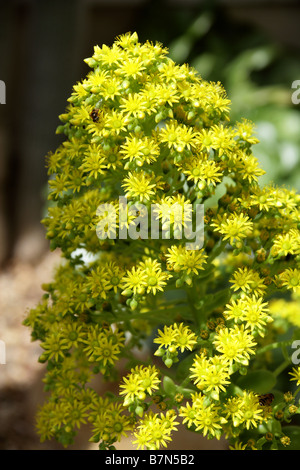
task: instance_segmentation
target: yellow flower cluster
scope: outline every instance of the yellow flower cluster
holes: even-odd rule
[[[176,323],[167,327],[165,324],[163,331],[158,330],[158,336],[152,341],[160,345],[154,354],[161,357],[167,367],[171,367],[174,362],[178,362],[178,350],[182,353],[186,350],[192,351],[194,347],[197,342],[197,337],[194,332],[191,331],[188,326],[186,326],[182,323],[178,325]]]
[[[39,361],[46,363],[45,390],[51,395],[37,414],[37,427],[42,439],[55,438],[64,445],[72,443],[80,424],[90,423],[92,431],[91,441],[99,443],[99,449],[112,449],[116,442],[129,433],[138,449],[157,449],[167,446],[178,427],[182,425],[210,439],[226,436],[232,448],[277,448],[288,443],[283,424],[290,416],[283,400],[276,395],[273,409],[265,396],[275,387],[277,376],[291,366],[286,349],[297,335],[291,327],[299,327],[300,251],[300,196],[293,190],[270,184],[263,188],[258,179],[264,173],[251,147],[258,142],[254,134],[254,125],[246,120],[230,123],[230,102],[221,84],[206,81],[191,66],[175,64],[168,56],[168,50],[159,43],[140,43],[136,33],[119,36],[112,45],[95,46],[92,56],[85,60],[89,70],[85,78],[74,86],[57,132],[64,137],[62,144],[47,156],[49,179],[49,204],[43,221],[51,250],[60,249],[63,260],[50,283],[43,285],[44,294],[39,304],[28,312],[25,322],[43,349]],[[107,380],[118,380],[123,367],[128,368],[120,380],[119,392],[102,398],[93,388],[93,378],[99,374]],[[195,233],[200,220],[193,220],[198,207],[203,207],[203,237],[191,248],[188,233]],[[281,347],[285,360],[278,365],[278,356],[272,353]],[[142,362],[135,353],[141,348],[147,357]],[[292,377],[299,382],[299,370],[294,370]],[[273,440],[264,434],[271,429],[274,434]],[[285,333],[285,342],[278,340],[281,331]],[[153,222],[157,224],[158,230],[153,237]]]
[[[119,395],[125,395],[124,406],[130,405],[135,402],[136,397],[140,402],[144,401],[147,395],[152,395],[153,391],[158,389],[158,384],[160,383],[159,372],[155,366],[141,367],[137,366],[136,368],[132,370],[128,377],[124,377],[124,383],[120,385],[121,390]]]

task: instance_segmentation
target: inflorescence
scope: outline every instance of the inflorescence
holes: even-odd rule
[[[49,208],[43,221],[52,250],[61,249],[63,263],[56,269],[53,281],[43,286],[45,293],[38,306],[28,312],[25,323],[32,330],[32,339],[40,342],[42,350],[39,360],[47,365],[44,381],[49,397],[37,414],[37,428],[42,440],[56,439],[65,446],[71,444],[81,425],[88,424],[91,430],[91,442],[98,443],[100,449],[111,449],[123,436],[130,436],[137,449],[159,449],[167,446],[175,432],[183,426],[210,439],[225,437],[233,449],[264,449],[286,447],[291,443],[283,427],[299,409],[295,393],[276,392],[277,364],[272,352],[282,347],[277,337],[292,330],[295,340],[300,327],[299,314],[300,273],[299,196],[296,191],[270,184],[261,188],[258,178],[264,174],[251,148],[258,142],[251,121],[230,124],[230,102],[221,84],[206,81],[191,66],[175,64],[162,44],[140,43],[135,32],[117,37],[112,46],[95,47],[93,55],[85,61],[91,70],[83,80],[75,85],[57,131],[65,137],[61,145],[47,156],[49,179]],[[141,237],[122,239],[110,235],[135,224],[145,208],[149,210],[153,203],[162,226],[169,222],[169,237],[154,239]],[[181,220],[171,208],[182,209],[188,203],[194,212],[198,204],[204,205],[204,244],[193,250],[187,249],[186,240],[177,236],[192,213]],[[100,395],[98,378],[107,381],[119,381],[119,392]],[[300,369],[294,366],[290,378],[300,384]],[[125,211],[121,211],[118,202],[122,195],[128,203]],[[273,390],[274,401],[260,398],[271,391],[268,386]],[[285,354],[285,368],[292,363]],[[286,369],[279,364],[278,373]]]

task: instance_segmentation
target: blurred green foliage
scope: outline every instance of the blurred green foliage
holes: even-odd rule
[[[205,80],[221,81],[232,103],[231,117],[233,121],[247,118],[255,123],[257,136],[261,142],[254,147],[254,152],[266,174],[261,179],[261,183],[265,184],[270,181],[298,190],[300,189],[300,106],[292,103],[292,82],[300,77],[299,51],[288,50],[280,44],[273,42],[260,31],[250,26],[231,22],[218,7],[209,5],[196,16],[178,11],[175,17],[169,18],[169,34],[173,34],[173,38],[165,38],[166,32],[161,33],[163,41],[167,40],[171,58],[179,63],[188,63],[196,68]],[[157,30],[153,35],[159,32],[159,23]]]

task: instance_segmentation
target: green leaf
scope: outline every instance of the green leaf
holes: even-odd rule
[[[227,397],[235,396],[240,395],[244,394],[243,393],[242,389],[240,387],[233,383],[230,383],[227,388],[226,393]]]
[[[177,392],[177,387],[173,380],[170,377],[166,376],[165,376],[163,380],[163,386],[164,390],[169,397],[174,397]]]
[[[224,305],[229,301],[230,295],[230,289],[226,288],[217,292],[213,294],[209,294],[203,297],[200,301],[195,304],[197,311],[197,316],[200,321],[204,318],[205,318],[213,311],[217,308]]]
[[[272,390],[276,383],[276,378],[273,373],[267,370],[262,369],[255,371],[249,372],[246,376],[242,376],[238,379],[236,383],[240,388],[253,391],[257,393],[262,394],[268,393]]]
[[[197,351],[192,353],[191,353],[186,357],[179,362],[176,372],[176,380],[178,380],[178,382],[182,382],[188,376],[189,372],[189,370],[192,366],[195,357],[197,353]]]

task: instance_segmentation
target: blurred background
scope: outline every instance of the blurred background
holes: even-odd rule
[[[38,302],[41,294],[40,284],[50,280],[53,266],[59,262],[59,253],[50,253],[40,221],[44,214],[47,195],[47,176],[45,166],[45,155],[59,146],[61,137],[54,133],[59,124],[58,115],[63,113],[73,85],[86,75],[88,68],[83,59],[92,55],[94,45],[111,45],[117,35],[136,30],[141,42],[148,40],[161,42],[169,49],[171,57],[178,63],[188,63],[196,68],[205,80],[221,81],[232,102],[231,116],[233,121],[247,118],[254,121],[260,142],[253,150],[266,173],[261,183],[272,181],[300,191],[300,103],[293,102],[293,83],[300,78],[300,0],[38,0],[5,0],[0,4],[0,78],[5,84],[5,104],[0,103],[0,339],[6,345],[6,364],[0,364],[0,449],[33,449],[42,448],[35,434],[33,417],[36,405],[41,399],[43,367],[37,363],[38,346],[30,342],[30,334],[22,325],[26,310]]]

